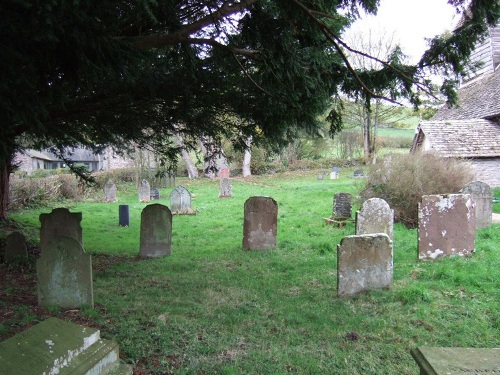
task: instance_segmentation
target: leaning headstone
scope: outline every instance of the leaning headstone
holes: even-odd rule
[[[418,256],[419,260],[429,260],[451,255],[468,256],[474,251],[476,230],[475,209],[471,195],[467,194],[452,194],[448,195],[424,195],[418,207],[418,216],[419,220],[418,229]]]
[[[144,179],[140,183],[138,191],[139,195],[139,200],[140,202],[144,202],[146,203],[150,201],[150,185],[148,181]]]
[[[220,187],[219,198],[223,198],[232,197],[232,193],[231,192],[232,186],[228,178],[225,178],[220,181]]]
[[[80,243],[75,238],[64,236],[60,236],[49,243],[37,261],[38,291],[38,302],[39,306],[57,306],[63,308],[79,308],[84,305],[93,307],[93,296],[91,256],[85,253]]]
[[[106,202],[115,202],[116,200],[116,185],[110,180],[108,180],[104,186],[104,198]]]
[[[393,259],[392,242],[387,234],[381,233],[371,234],[348,236],[343,238],[337,248],[337,292],[339,297],[354,295],[363,291],[388,287],[392,284],[393,266]]]
[[[357,178],[364,177],[364,172],[361,170],[354,170],[353,177]]]
[[[360,210],[356,212],[356,235],[379,233],[386,233],[392,241],[393,239],[393,234],[394,212],[385,200],[378,198],[371,198],[364,202]]]
[[[140,256],[144,258],[158,257],[172,254],[171,253],[172,231],[172,214],[170,210],[167,206],[159,204],[152,204],[145,207],[141,214],[140,248]]]
[[[332,218],[336,220],[344,220],[351,219],[352,215],[352,195],[348,193],[337,193],[334,195],[333,214]]]
[[[185,215],[195,214],[196,212],[192,209],[191,205],[192,197],[190,192],[186,188],[182,186],[177,186],[171,193],[170,198],[171,208],[172,214]]]
[[[159,200],[160,198],[160,193],[159,189],[155,188],[150,190],[150,200]]]
[[[60,236],[68,236],[74,238],[83,246],[82,227],[81,228],[82,212],[72,213],[67,208],[57,208],[52,210],[50,214],[42,214],[38,217],[41,223],[40,236],[40,245],[42,254],[49,243]]]
[[[475,205],[476,225],[476,229],[478,229],[490,226],[492,222],[493,200],[493,195],[491,187],[487,184],[483,182],[479,181],[475,181],[466,185],[461,191],[461,193],[470,194]]]
[[[4,258],[4,262],[8,264],[15,260],[17,258],[23,257],[27,257],[28,255],[26,242],[26,238],[21,232],[15,231],[6,237],[6,244]]]
[[[243,250],[252,250],[267,249],[276,247],[277,221],[278,206],[276,201],[269,197],[255,196],[257,197],[251,197],[245,202],[244,211]]]

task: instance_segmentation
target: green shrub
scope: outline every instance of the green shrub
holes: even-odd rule
[[[408,154],[394,154],[389,156],[380,164],[371,166],[365,188],[361,194],[364,199],[376,197],[386,200],[394,210],[396,221],[401,222],[410,227],[416,227],[418,223],[418,205],[423,195],[457,193],[464,185],[473,180],[473,172],[467,163],[453,158],[442,158],[430,153],[412,155]]]

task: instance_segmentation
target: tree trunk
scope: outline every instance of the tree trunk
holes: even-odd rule
[[[5,151],[0,154],[0,221],[3,221],[7,219],[7,215],[9,202],[9,189],[10,175],[13,171],[13,167],[12,163],[14,158],[14,149],[11,152]]]
[[[243,160],[242,171],[243,177],[246,177],[251,176],[251,147],[253,139],[251,135],[246,138],[245,143],[245,147]]]
[[[188,177],[191,179],[196,179],[199,177],[197,168],[196,167],[189,154],[189,153],[186,148],[184,142],[182,138],[179,134],[175,134],[174,136],[176,143],[180,148],[181,152],[181,157],[185,164],[186,164],[186,168],[188,173]]]

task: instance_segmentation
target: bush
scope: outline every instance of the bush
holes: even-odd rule
[[[365,188],[360,195],[366,199],[377,197],[386,200],[394,210],[395,220],[403,223],[409,227],[416,227],[418,223],[418,205],[423,195],[458,193],[464,185],[473,180],[473,171],[466,162],[450,158],[442,158],[430,153],[412,155],[408,154],[390,155],[380,164],[371,166]]]

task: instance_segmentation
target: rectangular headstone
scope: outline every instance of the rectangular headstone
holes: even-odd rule
[[[232,186],[228,178],[222,178],[224,179],[220,180],[220,187],[219,198],[223,198],[232,197],[232,193],[231,192]]]
[[[356,234],[359,235],[363,234],[382,233],[387,234],[392,242],[393,238],[393,232],[394,212],[385,200],[378,198],[372,198],[365,201],[360,209],[356,214]]]
[[[337,292],[340,297],[347,296],[351,296],[363,291],[388,287],[392,284],[393,266],[393,259],[392,242],[387,234],[379,233],[373,234],[347,236],[343,238],[337,248]]]
[[[116,200],[116,186],[112,180],[108,180],[105,185],[104,188],[104,198],[106,202],[115,202]]]
[[[45,307],[50,306],[56,306],[64,308],[79,308],[84,305],[93,307],[93,293],[91,256],[85,253],[80,243],[74,238],[65,236],[61,236],[50,242],[41,254],[41,257],[37,260],[38,292],[38,304]]]
[[[186,188],[182,186],[178,186],[171,192],[170,199],[171,206],[170,207],[172,214],[186,215],[195,214],[196,212],[192,209],[191,205],[192,197],[190,192]]]
[[[140,250],[140,256],[144,258],[157,257],[163,256],[171,254],[172,232],[172,214],[170,210],[167,206],[159,204],[152,204],[145,207],[141,214]]]
[[[252,250],[267,249],[276,247],[277,221],[278,206],[276,201],[269,197],[255,196],[257,197],[251,197],[245,202],[244,209],[244,217],[243,250]]]
[[[139,197],[139,201],[142,202],[146,203],[150,201],[150,185],[148,181],[144,179],[140,183],[138,191]]]
[[[457,375],[464,374],[476,375],[500,374],[500,348],[457,348],[450,347],[446,348],[440,347],[419,347],[411,350],[411,354],[420,368],[420,375]]]
[[[16,258],[23,257],[27,257],[28,255],[26,242],[26,238],[21,232],[15,231],[6,237],[6,244],[4,258],[4,262],[8,264],[15,260]]]
[[[352,195],[348,193],[337,193],[334,195],[333,210],[333,214],[332,218],[338,220],[344,220],[351,219],[352,215]]]
[[[41,223],[40,236],[40,245],[42,254],[49,243],[59,236],[68,236],[74,238],[83,246],[82,227],[81,228],[82,212],[72,213],[66,208],[57,208],[52,210],[50,214],[40,214],[39,219]]]
[[[475,181],[466,185],[461,191],[461,193],[470,194],[475,205],[476,226],[476,230],[482,228],[490,226],[492,222],[493,202],[493,195],[491,187],[487,184],[483,182],[479,181]]]
[[[475,250],[475,238],[476,232],[475,209],[474,204],[469,194],[452,194],[448,195],[424,195],[418,207],[419,210],[418,215],[419,220],[418,229],[418,256],[419,260],[430,260],[446,256],[458,255],[461,256],[469,256]]]

